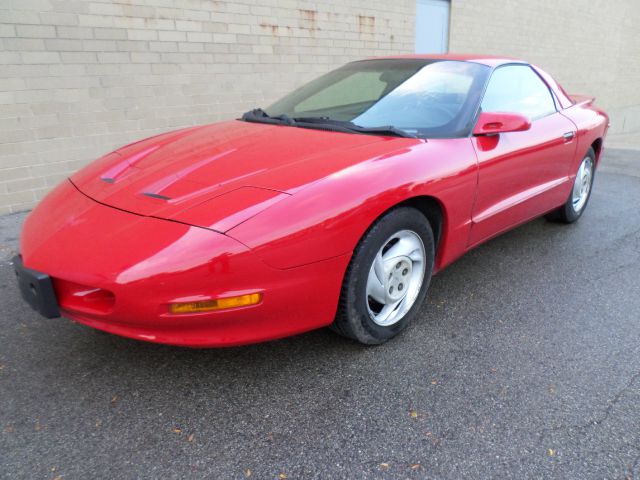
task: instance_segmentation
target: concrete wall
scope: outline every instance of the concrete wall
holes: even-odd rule
[[[546,0],[452,0],[450,50],[458,52],[479,52],[520,57],[537,64],[555,77],[569,93],[582,93],[597,97],[597,103],[610,113],[612,122],[611,133],[640,131],[640,0],[576,0],[568,1]]]
[[[234,117],[254,106],[264,106],[308,79],[351,60],[371,56],[414,51],[414,0],[336,0],[317,2],[298,0],[245,0],[223,1],[201,0],[1,0],[0,9],[0,214],[28,209],[56,183],[91,160],[123,144],[167,130]]]
[[[53,185],[91,160],[123,144],[167,130],[234,117],[254,106],[263,106],[311,78],[348,61],[368,56],[413,52],[416,0],[227,0],[0,0],[0,214],[31,208]],[[545,0],[451,0],[450,50],[522,57],[550,71],[570,92],[596,95],[599,104],[612,114],[612,132],[640,131],[640,0],[573,0],[569,2]]]

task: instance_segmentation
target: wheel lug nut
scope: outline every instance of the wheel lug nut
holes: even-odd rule
[[[398,290],[401,291],[403,290],[403,285],[401,282],[398,286]]]
[[[398,269],[402,268],[401,267],[401,263],[397,263],[395,268]]]
[[[392,294],[393,292],[393,287],[392,285],[389,289],[389,293]]]
[[[403,268],[402,275],[405,276],[408,274],[408,270],[406,267],[404,270]]]

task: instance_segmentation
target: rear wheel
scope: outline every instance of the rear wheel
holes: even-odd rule
[[[399,207],[389,212],[378,220],[360,240],[344,279],[338,312],[332,328],[342,335],[366,344],[380,344],[401,332],[416,315],[425,297],[433,268],[434,254],[434,239],[432,230],[426,217],[416,209],[408,207]]]
[[[571,192],[568,199],[564,205],[547,216],[550,220],[559,221],[565,223],[572,223],[578,220],[586,208],[591,194],[595,171],[595,152],[591,147],[585,156],[578,169]]]

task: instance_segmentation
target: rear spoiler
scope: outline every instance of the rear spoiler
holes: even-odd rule
[[[571,94],[573,95],[569,95],[569,97],[574,104],[575,105],[586,106],[591,105],[595,101],[595,97],[577,94]]]

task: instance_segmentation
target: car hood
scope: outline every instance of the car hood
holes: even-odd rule
[[[70,180],[82,193],[100,203],[132,213],[177,221],[225,232],[274,203],[295,193],[309,184],[358,162],[401,148],[406,148],[420,140],[413,139],[355,134],[235,121],[231,121],[167,133],[126,146],[105,156],[73,175]]]

